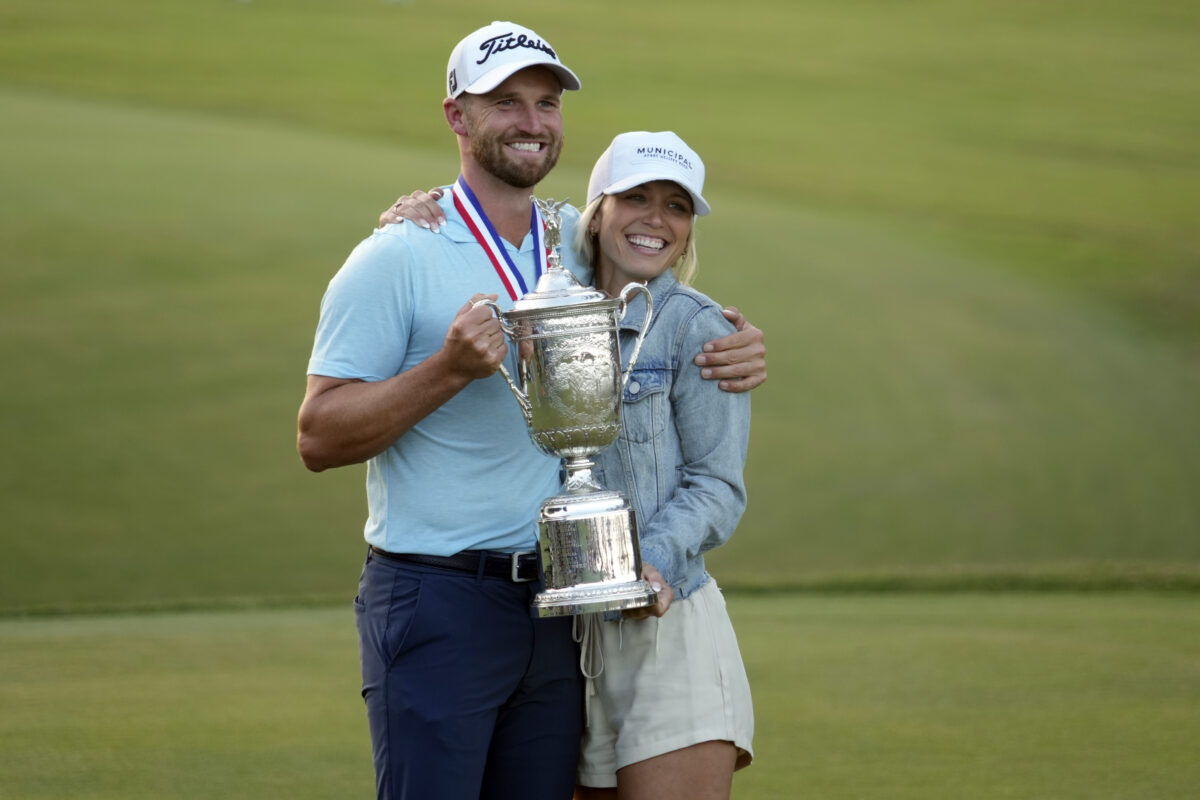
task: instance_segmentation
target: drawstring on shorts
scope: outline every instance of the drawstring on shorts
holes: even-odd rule
[[[604,671],[604,659],[600,639],[600,631],[599,626],[602,622],[598,613],[575,615],[572,624],[572,637],[575,642],[580,644],[580,669],[585,679],[585,726],[589,718],[591,697],[596,693],[594,681]]]

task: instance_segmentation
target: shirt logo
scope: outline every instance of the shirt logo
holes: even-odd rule
[[[528,37],[523,34],[513,37],[510,32],[486,40],[480,44],[479,49],[484,55],[475,63],[484,64],[492,55],[501,53],[511,49],[524,48],[538,50],[549,55],[551,59],[557,60],[556,52],[541,40]]]

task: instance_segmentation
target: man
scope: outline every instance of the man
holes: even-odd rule
[[[491,310],[473,304],[486,295],[506,306],[532,288],[546,264],[539,217],[529,195],[558,159],[563,139],[561,95],[581,84],[541,36],[513,23],[496,22],[465,37],[451,53],[443,112],[459,144],[461,176],[441,206],[447,222],[440,236],[411,225],[382,228],[358,246],[332,281],[324,298],[299,421],[298,448],[306,466],[316,471],[366,461],[369,514],[364,535],[370,547],[355,601],[367,706],[379,798],[524,798],[558,800],[571,797],[581,728],[582,689],[570,618],[533,619],[528,604],[537,591],[536,524],[540,502],[559,491],[559,460],[538,453],[530,440],[519,408],[497,371],[510,349]],[[713,343],[717,377],[738,377],[745,365],[720,366],[731,346],[759,363],[740,390],[762,383],[761,334],[754,330]],[[564,266],[580,271],[569,248],[562,248]]]

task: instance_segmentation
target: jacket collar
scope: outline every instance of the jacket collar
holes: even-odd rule
[[[653,301],[654,308],[659,308],[669,295],[675,291],[679,284],[672,269],[667,269],[660,275],[652,280],[647,284]],[[637,331],[641,329],[646,316],[646,304],[644,295],[638,292],[628,304],[625,316],[619,323],[619,328]]]

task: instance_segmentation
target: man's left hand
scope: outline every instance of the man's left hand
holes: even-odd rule
[[[725,391],[736,393],[752,390],[766,381],[766,350],[763,332],[747,321],[742,313],[735,307],[723,309],[723,314],[737,329],[735,333],[706,343],[701,354],[695,357],[694,363],[702,368],[701,374],[704,379],[719,380],[718,387]]]

